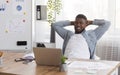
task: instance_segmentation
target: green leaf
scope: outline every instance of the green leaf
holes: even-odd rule
[[[49,23],[55,22],[56,18],[55,14],[59,15],[61,11],[60,11],[62,7],[62,5],[61,0],[48,0],[47,4],[47,8],[48,16],[47,14]]]
[[[62,64],[64,64],[67,59],[65,56],[62,56],[61,59]]]

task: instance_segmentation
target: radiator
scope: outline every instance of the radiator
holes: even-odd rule
[[[107,39],[102,39],[98,41],[96,48],[96,55],[98,55],[101,59],[106,60],[111,60],[120,61],[120,42],[118,38],[113,38],[115,39],[109,38],[105,38]]]
[[[120,61],[120,41],[119,37],[114,37],[116,38],[111,37],[113,38],[108,38],[100,39],[97,44],[96,49],[96,55],[100,57],[101,60],[111,60]],[[120,75],[120,68],[119,69],[118,73],[119,71],[119,74],[117,75]]]

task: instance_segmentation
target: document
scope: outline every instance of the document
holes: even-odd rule
[[[111,66],[107,64],[100,62],[95,62],[81,61],[73,61],[72,63],[68,65],[68,68],[75,68],[88,69],[101,70],[107,69],[112,67]]]
[[[97,75],[97,73],[99,70],[103,70],[111,68],[111,66],[107,64],[100,62],[98,62],[94,61],[96,62],[88,61],[72,61],[74,62],[68,61],[67,64],[67,75],[82,75],[80,74],[85,75],[93,74],[91,75]]]

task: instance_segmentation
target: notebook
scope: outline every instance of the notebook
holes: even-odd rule
[[[60,66],[61,64],[61,58],[62,52],[61,54],[61,49],[53,48],[45,48],[39,47],[35,47],[34,49],[33,47],[34,57],[35,55],[35,60],[37,65],[42,65],[55,66]]]

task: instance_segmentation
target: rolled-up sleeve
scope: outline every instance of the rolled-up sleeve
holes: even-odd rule
[[[66,35],[68,30],[67,30],[63,27],[68,26],[70,25],[70,21],[66,20],[67,21],[61,21],[53,23],[52,24],[52,29],[53,27],[55,31],[64,39],[65,35]]]
[[[100,19],[95,19],[93,22],[94,25],[98,25],[98,26],[94,31],[97,38],[98,39],[100,39],[105,32],[107,31],[110,26],[110,22],[106,20]]]

